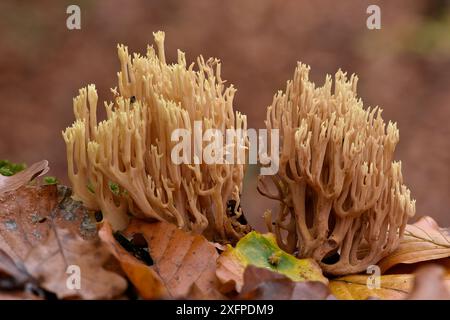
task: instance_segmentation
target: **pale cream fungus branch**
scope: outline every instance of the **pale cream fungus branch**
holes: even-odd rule
[[[171,159],[171,151],[176,142],[171,141],[172,132],[176,129],[194,130],[194,121],[202,121],[204,129],[220,129],[224,134],[226,129],[245,129],[246,117],[232,110],[235,90],[232,86],[226,86],[221,78],[221,65],[217,59],[204,60],[201,56],[197,59],[197,68],[194,63],[187,65],[184,53],[178,50],[178,61],[174,64],[167,64],[164,51],[164,32],[158,32],[153,35],[158,49],[148,47],[146,56],[135,54],[131,57],[126,46],[118,45],[118,52],[121,68],[118,74],[118,90],[113,88],[114,102],[105,103],[107,118],[97,124],[96,113],[98,97],[94,85],[81,89],[78,97],[74,98],[75,123],[64,131],[63,135],[67,146],[68,174],[73,187],[74,197],[84,203],[89,209],[102,211],[104,216],[116,230],[126,228],[130,215],[150,220],[171,222],[181,228],[203,234],[211,240],[226,242],[238,239],[248,231],[249,227],[238,222],[242,213],[237,205],[229,211],[228,201],[239,204],[245,164],[175,164]],[[203,144],[197,137],[191,144]],[[118,186],[114,191],[110,185]]]
[[[285,92],[279,91],[274,97],[272,105],[268,107],[266,125],[268,130],[280,129],[280,166],[278,174],[269,178],[275,187],[271,188],[266,180],[261,177],[258,190],[265,195],[280,202],[280,209],[271,228],[275,233],[279,243],[284,249],[301,257],[314,257],[326,272],[332,274],[344,274],[360,272],[375,263],[395,249],[404,230],[407,219],[415,214],[415,200],[411,199],[410,192],[402,182],[401,162],[393,162],[393,155],[399,136],[396,125],[390,122],[385,126],[379,107],[363,109],[363,102],[356,96],[357,79],[354,75],[347,79],[346,74],[339,70],[335,75],[334,88],[331,77],[327,76],[323,87],[317,87],[308,79],[310,67],[299,63],[294,74],[294,80],[288,81]]]

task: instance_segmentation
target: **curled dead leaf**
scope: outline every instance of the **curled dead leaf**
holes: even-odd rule
[[[450,256],[450,228],[440,228],[434,219],[428,216],[424,216],[414,224],[407,225],[403,236],[397,249],[378,263],[380,268],[383,273],[395,265],[400,264],[408,264],[445,258]]]
[[[0,175],[0,195],[4,193],[13,191],[18,189],[37,177],[43,175],[48,172],[49,168],[47,160],[43,160],[33,164],[27,168],[11,176],[6,176]]]

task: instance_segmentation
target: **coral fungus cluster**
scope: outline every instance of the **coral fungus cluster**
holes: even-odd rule
[[[202,130],[215,129],[223,135],[230,129],[246,131],[246,117],[233,110],[234,87],[223,84],[219,60],[198,58],[196,64],[187,65],[184,53],[179,51],[177,64],[166,64],[163,32],[154,33],[157,48],[149,47],[146,56],[135,54],[131,58],[125,46],[117,47],[122,70],[118,73],[118,89],[112,89],[114,102],[106,103],[106,120],[97,123],[97,94],[94,85],[83,88],[74,100],[75,123],[62,133],[67,144],[68,170],[75,197],[90,209],[101,210],[116,230],[127,226],[129,214],[141,218],[171,222],[181,228],[205,235],[210,240],[228,242],[238,239],[249,231],[239,205],[245,166],[241,161],[202,162],[199,158],[175,161],[173,154],[177,142],[172,140],[174,131],[182,129],[189,134],[188,146],[195,150],[203,147],[204,140],[195,134],[198,122]],[[334,83],[328,75],[323,86],[317,88],[309,79],[309,67],[299,63],[292,80],[288,82],[285,92],[278,91],[267,111],[266,127],[269,133],[279,130],[279,140],[269,141],[271,145],[280,145],[278,171],[275,175],[261,177],[258,188],[261,193],[280,202],[280,210],[276,216],[266,215],[269,227],[275,234],[282,249],[302,257],[311,257],[320,263],[324,271],[331,274],[358,273],[396,249],[408,218],[415,214],[415,203],[402,180],[401,163],[393,161],[393,154],[400,135],[395,123],[384,124],[379,107],[365,109],[356,94],[357,76],[348,79],[345,73],[337,71]],[[219,154],[225,154],[242,142],[236,138],[221,148]],[[246,137],[244,150],[250,141]],[[271,189],[268,179],[276,186]]]
[[[246,129],[246,117],[232,110],[235,90],[232,86],[226,86],[221,78],[220,62],[215,59],[206,60],[199,56],[196,64],[187,65],[184,53],[179,50],[177,64],[166,64],[164,49],[164,32],[158,32],[153,35],[158,48],[149,47],[146,56],[135,54],[131,58],[126,47],[121,45],[117,48],[122,69],[118,74],[118,90],[113,88],[114,102],[105,103],[107,118],[97,124],[96,113],[98,97],[94,85],[83,88],[74,100],[75,123],[63,132],[67,148],[68,172],[73,188],[75,198],[82,201],[91,210],[101,210],[116,230],[127,226],[129,215],[152,220],[164,220],[175,224],[181,228],[203,234],[213,241],[227,241],[238,239],[248,230],[248,226],[239,222],[243,221],[239,204],[245,165],[241,164],[219,163],[215,164],[193,163],[174,164],[171,158],[171,151],[176,142],[171,140],[171,134],[176,129],[187,129],[192,132],[194,121],[202,121],[203,129],[213,128],[223,131],[230,128]],[[203,142],[192,139],[192,146]]]
[[[403,232],[407,219],[415,213],[415,201],[411,199],[409,189],[402,183],[401,163],[393,161],[393,155],[399,136],[396,125],[390,122],[385,125],[379,108],[364,109],[362,101],[356,96],[357,76],[347,79],[345,72],[337,71],[333,87],[332,78],[328,75],[322,87],[316,87],[309,79],[309,67],[299,63],[295,71],[294,79],[288,82],[285,92],[277,92],[267,112],[266,126],[268,130],[279,129],[281,142],[279,174],[259,180],[259,189],[261,193],[280,202],[280,209],[273,224],[273,229],[281,246],[289,252],[296,252],[299,257],[312,257],[320,263],[324,271],[333,274],[344,274],[362,271],[395,249]],[[272,187],[266,179],[270,179],[276,187]],[[267,220],[273,220],[268,213]]]

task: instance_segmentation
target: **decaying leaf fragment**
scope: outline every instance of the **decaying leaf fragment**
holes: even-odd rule
[[[434,219],[428,216],[420,218],[416,223],[407,225],[403,237],[400,241],[399,247],[395,251],[379,262],[379,266],[382,272],[384,272],[393,266],[399,264],[410,264],[424,261],[435,260],[450,257],[450,228],[440,228]]]
[[[245,268],[243,279],[243,286],[241,292],[238,297],[238,299],[258,300],[314,300],[333,299],[328,288],[323,282],[315,281],[309,281],[297,282],[280,273],[274,272],[266,268],[260,268],[250,265]]]
[[[446,282],[445,279],[445,270],[441,266],[435,265],[429,265],[422,267],[415,273],[415,277],[414,284],[412,290],[407,299],[412,300],[450,300],[450,276]]]
[[[232,290],[241,291],[244,283],[244,272],[247,266],[251,265],[262,268],[265,268],[284,275],[294,281],[319,281],[327,284],[328,280],[323,276],[320,268],[314,260],[310,259],[299,259],[283,251],[278,247],[275,237],[271,234],[261,234],[253,231],[245,236],[237,243],[235,248],[229,245],[226,251],[222,253],[218,260],[217,275],[223,285],[222,291],[227,292]]]

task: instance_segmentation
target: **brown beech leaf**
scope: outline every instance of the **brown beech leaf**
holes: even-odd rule
[[[420,268],[415,274],[415,278],[413,288],[411,292],[407,298],[409,300],[450,300],[450,281],[445,282],[445,269],[440,266],[432,264]]]
[[[352,275],[341,277],[336,279],[330,280],[329,287],[333,295],[340,300],[364,300],[372,298],[376,298],[386,300],[391,300],[406,299],[413,288],[415,274],[391,274],[380,276],[380,288],[373,287],[373,275]],[[450,288],[450,275],[445,276],[445,285]],[[372,285],[368,285],[369,282]]]
[[[200,235],[195,235],[179,229],[174,225],[166,222],[147,223],[134,219],[123,233],[131,238],[138,234],[143,236],[147,243],[149,252],[154,264],[148,268],[144,263],[136,264],[130,253],[126,254],[120,249],[115,254],[121,263],[125,261],[128,265],[123,268],[140,293],[152,291],[155,285],[159,286],[159,280],[163,283],[166,291],[164,296],[143,296],[149,298],[189,298],[189,294],[206,297],[212,299],[225,298],[218,291],[218,281],[215,274],[218,255],[215,246]],[[145,277],[152,280],[147,282],[139,281],[132,276],[132,271],[139,277]],[[111,241],[111,237],[104,235],[107,231],[103,229],[100,234],[103,240]],[[113,243],[109,247],[116,251],[118,244]],[[161,294],[164,292],[158,288]],[[136,268],[141,268],[137,272]]]
[[[114,298],[124,292],[127,286],[126,280],[117,274],[103,268],[110,256],[109,252],[105,249],[99,240],[85,240],[65,229],[60,229],[56,228],[47,237],[46,241],[34,247],[27,256],[24,262],[24,265],[28,273],[40,282],[40,286],[56,294],[58,298],[107,299]],[[76,289],[68,284],[70,280],[69,277],[71,273],[68,271],[70,266],[74,266],[79,269],[80,281],[80,288]]]
[[[395,251],[380,261],[378,264],[383,273],[394,265],[401,264],[408,264],[445,258],[450,256],[450,228],[440,228],[434,219],[428,216],[425,216],[415,223],[410,225],[407,225],[399,246]]]
[[[54,226],[70,230],[86,239],[91,239],[96,237],[96,224],[81,203],[71,199],[70,194],[70,189],[64,186],[49,185],[45,186],[24,186],[13,192],[10,192],[0,195],[0,248],[15,261],[22,261],[33,247],[46,239],[49,232]]]
[[[36,245],[45,239],[51,227],[49,221],[49,217],[56,206],[58,202],[56,186],[34,187],[36,186],[24,186],[15,191],[4,194],[0,196],[0,249],[4,250],[14,261],[20,261],[24,259],[32,247]]]
[[[21,187],[25,185],[32,180],[37,177],[47,173],[49,169],[47,160],[42,160],[15,174],[11,176],[6,176],[0,175],[0,195],[4,193],[16,190]]]
[[[284,275],[279,273],[273,272],[265,268],[260,268],[250,265],[245,268],[244,277],[244,283],[238,299],[259,300],[314,300],[333,299],[328,288],[324,283],[317,281],[312,281],[296,282]]]
[[[119,262],[122,269],[132,283],[133,283],[141,298],[146,299],[156,299],[168,296],[167,290],[162,280],[155,270],[136,258],[123,248],[114,238],[110,224],[106,221],[104,221],[99,231],[99,236]]]
[[[126,288],[126,281],[120,276],[105,270],[102,266],[110,256],[101,245],[96,234],[96,226],[83,206],[70,198],[70,189],[62,186],[50,185],[46,186],[24,186],[12,192],[7,192],[0,196],[0,274],[4,274],[10,284],[15,288],[30,286],[41,287],[53,292],[60,298],[74,297],[87,299],[108,298],[121,294]],[[79,265],[81,273],[81,290],[67,290],[66,281],[70,275],[66,273],[68,265]]]

